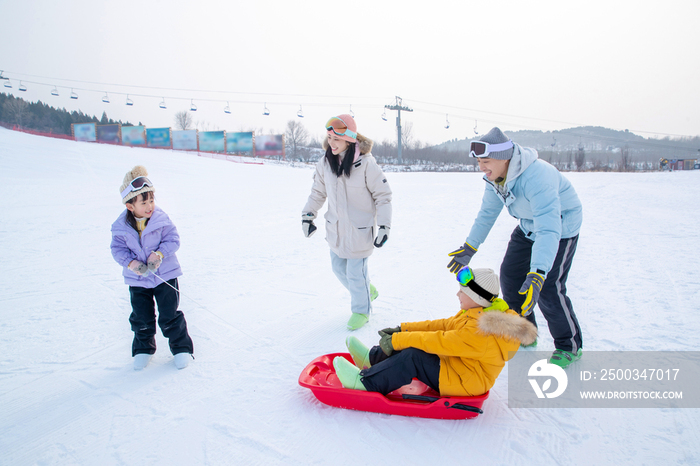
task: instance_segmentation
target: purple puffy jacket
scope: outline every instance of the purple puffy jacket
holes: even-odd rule
[[[179,235],[175,226],[165,212],[157,206],[140,238],[137,231],[126,222],[126,209],[111,226],[112,237],[111,246],[111,252],[116,262],[123,266],[123,274],[126,285],[147,288],[154,288],[163,282],[151,273],[144,277],[136,274],[127,267],[133,259],[145,264],[149,255],[159,250],[164,256],[161,266],[155,271],[161,279],[166,281],[183,275],[180,266],[175,254],[180,245]]]

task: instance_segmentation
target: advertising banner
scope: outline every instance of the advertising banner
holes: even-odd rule
[[[177,130],[172,132],[172,137],[173,149],[180,150],[198,150],[197,139],[197,130]]]
[[[283,135],[257,135],[255,138],[255,150],[257,156],[284,156],[284,146]]]
[[[147,147],[171,147],[172,144],[170,134],[170,128],[148,128],[146,131]]]
[[[84,123],[82,124],[72,124],[72,129],[73,135],[76,141],[96,142],[96,127],[95,123]]]
[[[241,154],[250,155],[253,151],[253,132],[232,132],[226,134],[226,152],[233,154]]]
[[[122,142],[123,145],[134,146],[146,146],[145,126],[125,126],[121,128]]]
[[[108,125],[97,125],[96,130],[97,137],[97,141],[103,143],[110,143],[119,144],[121,143],[120,136],[120,124],[110,124]]]
[[[200,131],[199,134],[199,150],[209,152],[225,152],[225,131]]]

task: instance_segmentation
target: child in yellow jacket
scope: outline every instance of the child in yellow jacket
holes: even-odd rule
[[[499,291],[499,278],[491,269],[473,269],[465,267],[456,275],[461,287],[457,293],[461,310],[451,318],[419,322],[403,323],[398,327],[378,331],[381,337],[380,344],[369,349],[354,337],[348,337],[346,343],[356,365],[341,357],[334,358],[334,368],[343,387],[377,392],[385,394],[411,382],[413,378],[418,379],[442,395],[449,396],[476,396],[485,393],[492,387],[505,364],[517,351],[521,343],[526,345],[535,341],[538,332],[534,325],[509,308],[503,299],[497,298]]]

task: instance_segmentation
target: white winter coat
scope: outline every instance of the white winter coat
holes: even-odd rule
[[[328,209],[324,216],[325,220],[326,239],[332,251],[341,258],[350,259],[366,258],[372,254],[377,225],[390,227],[392,214],[392,192],[384,174],[371,153],[372,141],[359,134],[357,138],[361,154],[354,164],[349,177],[343,175],[339,177],[332,172],[329,164],[324,157],[317,163],[311,193],[301,215],[311,213],[315,216],[328,198]],[[325,140],[324,148],[328,147]]]

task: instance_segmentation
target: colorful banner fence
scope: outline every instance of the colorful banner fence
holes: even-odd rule
[[[172,147],[171,135],[170,128],[147,128],[146,132],[147,147],[168,148]]]
[[[285,156],[284,135],[266,135],[256,137],[254,132],[239,132],[184,130],[171,130],[171,128],[147,128],[143,125],[123,127],[119,124],[99,125],[92,123],[72,124],[72,138],[77,141],[106,143],[155,148],[171,148],[175,150],[197,151],[219,153],[225,157],[230,155],[249,156]]]
[[[76,141],[96,142],[96,127],[95,123],[84,123],[82,124],[72,124],[72,134]]]
[[[225,152],[225,143],[226,135],[225,131],[203,131],[199,133],[199,150],[209,152]]]
[[[97,141],[103,143],[121,144],[120,129],[120,124],[109,124],[107,125],[97,125]]]
[[[263,135],[255,137],[255,154],[261,156],[285,156],[284,147],[284,140],[283,135]]]
[[[232,133],[227,133],[226,138],[226,152],[230,154],[249,155],[253,155],[254,145],[254,132],[234,132]]]
[[[122,144],[132,146],[146,146],[146,131],[144,126],[123,126],[121,129]]]

